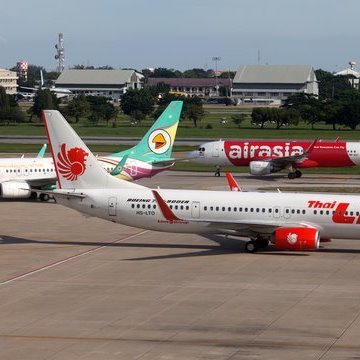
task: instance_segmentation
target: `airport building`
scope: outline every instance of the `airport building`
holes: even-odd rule
[[[170,92],[175,94],[189,96],[209,97],[218,96],[218,87],[226,87],[229,91],[230,95],[231,83],[231,79],[219,78],[213,78],[148,78],[146,85],[148,87],[153,87],[157,85],[162,83],[170,87]]]
[[[80,95],[80,94],[96,96],[104,96],[117,102],[125,92],[129,89],[141,88],[143,75],[133,70],[64,70],[55,82],[55,87],[67,88],[67,89],[71,90],[74,95]]]
[[[348,77],[350,83],[353,88],[358,89],[359,89],[360,75],[360,73],[359,72],[355,70],[356,62],[354,61],[350,61],[349,63],[350,67],[341,71],[335,73],[334,75],[337,76],[344,76]]]
[[[239,104],[250,103],[264,105],[280,105],[291,95],[301,93],[312,94],[318,97],[318,84],[313,67],[308,65],[303,65],[299,66],[295,65],[242,65],[237,71],[233,81],[232,96]]]
[[[18,77],[16,73],[16,72],[4,69],[0,69],[0,86],[4,87],[7,94],[12,95],[17,93],[18,84],[17,83]]]

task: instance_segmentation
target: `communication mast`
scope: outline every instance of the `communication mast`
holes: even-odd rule
[[[58,61],[57,72],[61,72],[60,73],[64,70],[65,52],[64,46],[63,33],[59,33],[58,36],[58,42],[55,46],[57,52],[55,56],[55,59]]]

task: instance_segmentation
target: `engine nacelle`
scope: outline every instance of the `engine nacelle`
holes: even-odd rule
[[[28,183],[19,181],[7,181],[0,184],[0,196],[3,198],[29,198],[31,195],[30,187]]]
[[[273,167],[271,163],[266,161],[251,161],[249,165],[250,170],[250,174],[255,175],[265,175],[269,174],[273,172]]]
[[[319,231],[314,228],[280,228],[274,231],[273,237],[273,241],[277,249],[282,250],[295,250],[299,251],[304,250],[314,250],[319,248],[320,238]]]

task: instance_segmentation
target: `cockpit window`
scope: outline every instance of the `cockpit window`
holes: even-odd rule
[[[205,147],[199,147],[199,149],[198,149],[200,152],[204,152],[205,151]]]

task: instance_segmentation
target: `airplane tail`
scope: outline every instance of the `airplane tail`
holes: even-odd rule
[[[47,144],[43,144],[43,145],[38,154],[37,153],[37,158],[43,158],[45,154],[47,146]]]
[[[43,110],[43,120],[45,124],[48,140],[53,158],[59,186],[62,189],[80,189],[123,188],[142,188],[142,186],[129,182],[115,178],[107,173],[84,143],[58,110]]]
[[[154,163],[172,159],[171,156],[173,146],[177,130],[183,103],[183,101],[172,101],[137,145],[127,150],[112,154],[109,156],[116,157],[122,157],[127,155],[138,160]]]
[[[40,72],[41,82],[40,88],[46,87],[45,86],[45,81],[44,83],[43,72],[41,68]]]

